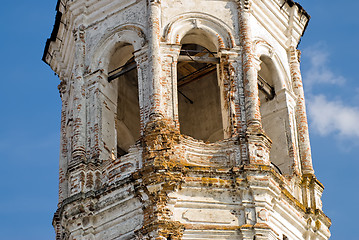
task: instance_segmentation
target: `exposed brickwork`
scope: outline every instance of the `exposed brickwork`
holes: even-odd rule
[[[175,155],[174,146],[179,140],[179,130],[170,127],[171,120],[166,120],[160,115],[152,115],[151,120],[145,130],[143,160],[144,158],[143,167],[139,172],[135,174],[135,179],[141,180],[141,185],[136,187],[147,193],[149,198],[149,203],[144,209],[144,225],[139,233],[140,239],[182,239],[183,232],[183,228],[182,224],[171,219],[172,214],[167,205],[168,201],[168,193],[172,192],[179,187],[182,181],[181,160],[181,156]]]
[[[297,96],[296,113],[296,119],[299,138],[299,144],[301,160],[302,168],[304,174],[313,174],[314,172],[312,164],[311,152],[308,127],[306,112],[304,96],[303,85],[300,72],[298,50],[291,46],[290,51],[290,60],[289,60],[293,85],[293,90]]]
[[[269,164],[269,151],[271,146],[271,142],[264,132],[261,125],[260,107],[259,96],[257,81],[257,64],[254,58],[254,55],[252,43],[251,27],[249,22],[251,16],[250,12],[251,4],[251,0],[245,0],[240,5],[240,16],[239,20],[240,28],[240,36],[242,47],[243,75],[243,81],[246,117],[246,139],[248,142],[248,161],[252,164]],[[260,139],[259,139],[255,136],[260,136]],[[266,142],[263,145],[262,141]]]

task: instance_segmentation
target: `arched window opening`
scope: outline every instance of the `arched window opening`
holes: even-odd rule
[[[109,75],[108,79],[117,91],[117,98],[113,99],[116,101],[115,128],[117,147],[117,158],[128,153],[130,147],[135,144],[140,137],[140,110],[139,103],[138,80],[137,69],[133,54],[133,45],[123,44],[117,48],[111,59],[109,67]]]
[[[258,73],[258,79],[259,97],[261,105],[260,109],[262,120],[262,125],[265,132],[272,141],[272,147],[270,153],[270,159],[272,164],[274,165],[277,172],[285,174],[289,173],[290,169],[291,161],[289,158],[288,138],[290,138],[290,134],[287,132],[289,128],[288,117],[288,110],[285,103],[280,101],[285,101],[285,98],[279,100],[276,94],[276,84],[278,81],[278,73],[272,61],[269,57],[263,56],[259,59],[261,60],[260,70]]]
[[[261,68],[258,74],[258,87],[260,91],[260,102],[263,103],[267,102],[271,100],[275,97],[275,92],[273,79],[274,69],[271,69],[271,65],[265,63],[265,57],[260,58],[262,61]]]
[[[213,52],[214,46],[207,44],[199,45],[197,43],[199,39],[208,41],[203,34],[193,33],[189,33],[182,41],[182,46],[177,66],[178,111],[180,128],[181,133],[206,142],[214,142],[219,140],[223,140],[224,136],[222,117],[220,91],[217,70],[217,66],[219,63],[216,52]]]

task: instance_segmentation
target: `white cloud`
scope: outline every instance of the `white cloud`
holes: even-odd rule
[[[307,48],[303,50],[303,55],[304,61],[309,62],[309,67],[305,70],[303,74],[305,86],[306,88],[311,89],[314,84],[333,84],[342,85],[346,81],[344,77],[340,75],[334,73],[329,67],[329,59],[330,55],[325,49],[324,44],[318,44]]]
[[[309,117],[311,121],[311,127],[320,134],[324,136],[335,133],[341,137],[350,138],[359,138],[359,108],[354,107],[345,105],[341,100],[335,100],[331,101],[327,99],[324,95],[318,95],[308,99],[309,101],[308,107]]]
[[[303,61],[306,67],[303,72],[303,79],[308,98],[308,114],[312,130],[323,136],[333,135],[342,139],[359,139],[359,108],[352,106],[341,100],[340,93],[340,88],[337,89],[337,96],[329,98],[325,91],[321,91],[321,85],[326,85],[330,84],[337,85],[341,85],[341,87],[345,87],[346,78],[334,72],[330,66],[330,54],[326,49],[325,44],[320,43],[303,50]],[[354,89],[353,98],[359,97],[359,89]],[[312,90],[316,87],[316,92],[323,92],[318,95],[313,95]]]

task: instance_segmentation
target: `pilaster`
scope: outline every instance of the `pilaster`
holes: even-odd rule
[[[72,161],[83,161],[86,157],[86,149],[85,145],[86,137],[86,98],[85,100],[86,92],[83,76],[84,72],[84,64],[86,51],[85,34],[85,26],[81,25],[76,29],[74,30],[75,46],[75,55],[74,70],[72,82],[73,97],[72,101],[73,107],[73,118],[72,151]]]
[[[152,97],[154,96],[154,84],[152,79],[149,74],[151,71],[151,67],[149,55],[149,46],[145,45],[142,49],[134,52],[134,57],[136,62],[137,68],[139,98],[140,116],[140,123],[141,135],[143,135],[145,128],[146,124],[148,124],[152,110],[152,105],[153,101]]]
[[[165,107],[165,116],[173,121],[172,125],[179,129],[178,106],[177,78],[177,66],[179,54],[181,49],[181,45],[173,44],[161,43],[160,48],[162,64],[161,65],[162,67],[161,86],[163,90],[162,99],[164,103]]]
[[[61,117],[60,142],[61,143],[60,148],[59,174],[59,205],[65,199],[68,193],[67,180],[66,175],[68,167],[69,151],[69,128],[72,126],[68,126],[69,114],[68,104],[69,100],[68,80],[63,79],[58,86],[62,103],[61,113]]]

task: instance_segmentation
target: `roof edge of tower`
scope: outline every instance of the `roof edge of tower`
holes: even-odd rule
[[[59,31],[62,14],[59,9],[59,6],[61,2],[61,0],[58,0],[56,6],[55,10],[56,10],[55,22],[51,33],[50,38],[47,39],[46,42],[42,58],[42,61],[49,65],[51,65],[46,61],[46,57],[48,53],[48,52],[51,42],[56,41],[58,32]]]
[[[46,42],[42,58],[42,61],[46,63],[48,66],[51,63],[47,62],[46,57],[47,57],[51,42],[52,42],[56,41],[58,32],[59,30],[61,21],[62,13],[60,9],[61,0],[58,0],[55,8],[56,12],[55,21],[52,32],[51,33],[50,38],[47,39]],[[286,3],[291,7],[295,6],[294,5],[298,7],[298,11],[308,19],[303,29],[301,36],[303,36],[306,30],[308,25],[311,18],[311,17],[308,13],[299,3],[292,0],[285,0]],[[298,45],[300,44],[300,40],[299,39]]]
[[[290,7],[294,6],[295,5],[298,7],[299,11],[309,19],[311,18],[309,14],[307,12],[299,3],[292,0],[286,0],[286,1]]]
[[[292,0],[285,0],[287,4],[291,7],[295,6],[294,5],[298,7],[298,11],[308,19],[308,20],[305,25],[302,32],[301,36],[303,36],[308,26],[309,22],[311,18],[311,16],[309,14],[299,3]],[[300,44],[300,40],[299,39],[298,45]]]

